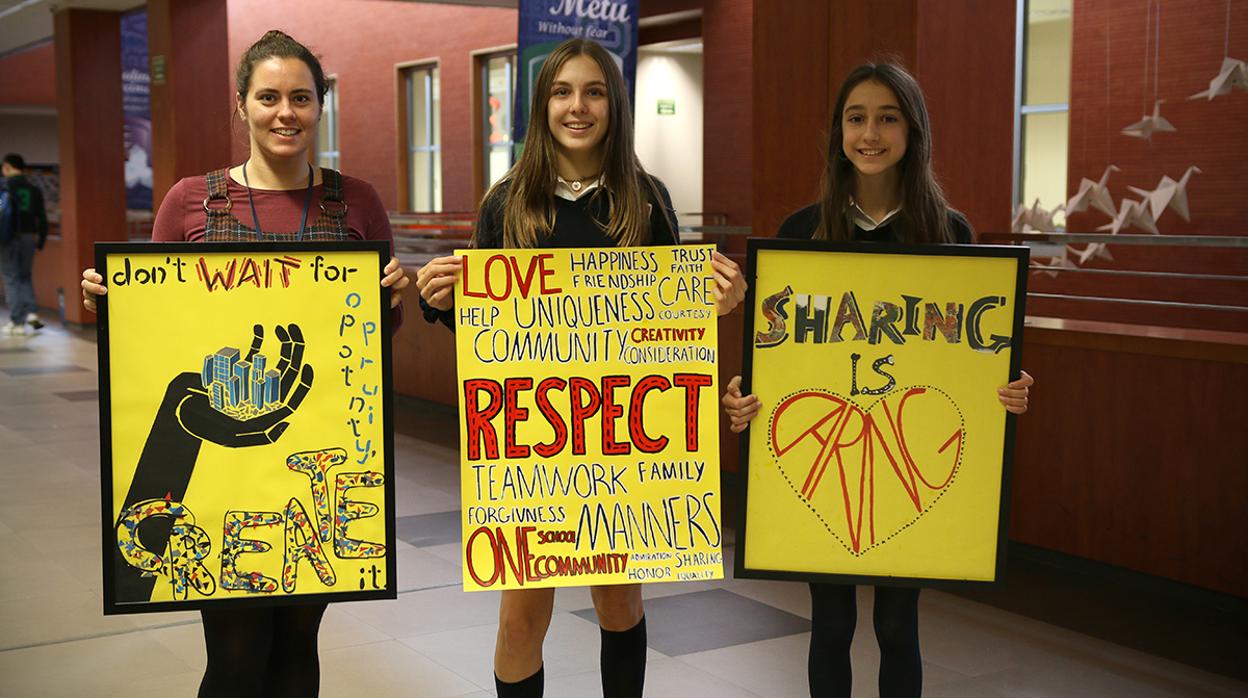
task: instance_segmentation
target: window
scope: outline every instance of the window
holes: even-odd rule
[[[1072,37],[1072,0],[1019,0],[1020,41],[1017,56],[1016,121],[1014,202],[1029,206],[1038,198],[1043,207],[1050,210],[1066,202],[1068,133]],[[1064,226],[1064,218],[1060,212],[1054,221]]]
[[[480,84],[482,88],[482,135],[484,190],[488,189],[509,170],[513,163],[512,120],[512,111],[514,100],[515,52],[482,57],[479,61],[480,71]]]
[[[408,210],[419,212],[441,212],[442,202],[440,128],[440,91],[437,65],[424,65],[405,70],[408,201]]]
[[[337,82],[335,78],[331,78],[328,83],[328,89],[324,99],[322,115],[318,128],[317,155],[318,165],[322,167],[340,170],[340,154],[338,120],[338,97]]]

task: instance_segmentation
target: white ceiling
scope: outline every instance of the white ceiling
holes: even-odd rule
[[[43,0],[0,0],[0,55],[49,38],[53,35],[52,10],[71,7],[120,11],[135,8],[145,3],[141,0]]]

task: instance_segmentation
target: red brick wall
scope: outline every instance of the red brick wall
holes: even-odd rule
[[[1171,0],[1162,4],[1157,98],[1166,100],[1160,111],[1178,132],[1156,134],[1150,142],[1121,135],[1120,129],[1152,111],[1153,85],[1151,66],[1147,86],[1144,77],[1145,39],[1145,0],[1082,0],[1074,5],[1067,195],[1076,193],[1081,178],[1098,179],[1108,163],[1123,168],[1110,176],[1109,187],[1116,203],[1124,197],[1140,198],[1128,190],[1129,185],[1151,190],[1164,174],[1177,180],[1190,164],[1204,171],[1191,179],[1188,192],[1192,221],[1186,222],[1169,210],[1157,221],[1160,232],[1173,234],[1248,235],[1248,198],[1244,188],[1248,178],[1248,93],[1239,91],[1209,100],[1188,101],[1189,96],[1205,89],[1222,64],[1227,28],[1227,4],[1202,0]],[[1244,283],[1180,281],[1068,274],[1055,279],[1033,275],[1031,285],[1034,291],[1248,305],[1248,289]],[[1033,300],[1028,311],[1035,314],[1227,330],[1248,329],[1244,314]],[[1145,248],[1113,246],[1114,263],[1098,261],[1088,266],[1248,275],[1248,252],[1210,249]],[[1229,55],[1248,60],[1248,4],[1232,3]],[[1068,227],[1073,232],[1092,232],[1109,218],[1093,211],[1070,216]]]
[[[472,59],[469,51],[515,43],[516,15],[514,10],[424,3],[376,2],[357,0],[304,0],[298,12],[266,3],[232,2],[229,6],[230,61],[232,67],[247,47],[269,29],[280,28],[306,44],[320,56],[326,72],[337,75],[340,113],[341,170],[372,183],[389,209],[398,208],[397,173],[399,167],[395,64],[436,58],[440,68],[443,187],[443,210],[474,210],[472,181],[471,86]],[[246,140],[241,128],[235,128],[234,161],[245,158]]]
[[[47,106],[56,106],[55,58],[53,45],[50,41],[0,58],[0,105]]]

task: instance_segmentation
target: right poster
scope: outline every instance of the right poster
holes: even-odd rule
[[[1002,569],[1015,419],[998,402],[997,389],[1019,375],[1028,253],[1024,247],[988,246],[852,244],[765,239],[750,239],[742,393],[758,395],[762,408],[743,436],[742,483],[735,574],[740,577],[875,584],[946,585],[993,583]]]

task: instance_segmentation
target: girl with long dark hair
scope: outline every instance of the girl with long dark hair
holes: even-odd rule
[[[777,237],[839,241],[971,244],[973,232],[965,217],[949,207],[931,168],[931,135],[927,110],[919,84],[901,67],[888,63],[868,63],[853,69],[839,90],[833,112],[819,201],[791,215],[781,226]],[[808,666],[811,698],[849,697],[852,679],[850,648],[856,625],[856,588],[852,585],[811,583],[812,627]],[[875,586],[874,626],[881,653],[879,688],[882,698],[919,697],[923,685],[918,632],[918,588]],[[739,375],[731,380],[722,401],[734,432],[742,432],[762,407],[756,395],[741,395]],[[1027,411],[1031,377],[1023,371],[1021,378],[997,390],[1004,409],[1019,415]]]
[[[529,126],[520,160],[483,198],[471,245],[478,248],[526,248],[613,247],[678,244],[676,221],[667,191],[657,179],[647,174],[635,156],[631,110],[623,76],[609,52],[591,40],[573,39],[560,44],[547,58],[534,84]],[[502,590],[494,667],[499,698],[541,696],[544,688],[542,646],[553,610],[555,589]],[[646,657],[646,631],[640,585],[592,586],[591,594],[601,628],[602,685],[605,696],[634,698],[642,695]],[[453,326],[453,291],[460,265],[458,257],[440,257],[420,269],[416,280],[427,319]],[[743,299],[745,286],[737,265],[716,252],[714,259],[719,313],[729,312]]]

